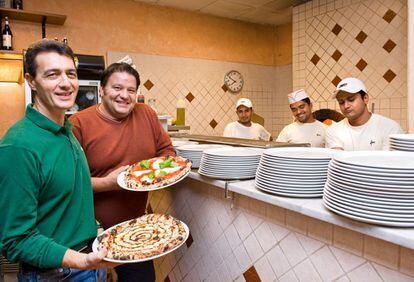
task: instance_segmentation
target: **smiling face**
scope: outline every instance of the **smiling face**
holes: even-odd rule
[[[238,116],[238,122],[242,124],[248,126],[250,125],[253,112],[253,109],[242,105],[237,108],[236,112]]]
[[[71,108],[74,104],[79,87],[76,69],[73,61],[70,57],[53,52],[42,52],[37,55],[35,59],[36,63],[36,76],[34,77],[27,73],[25,77],[29,84],[32,90],[36,91],[35,107],[44,115],[53,120],[59,119],[65,114],[66,110]]]
[[[359,119],[368,113],[367,105],[368,101],[368,94],[362,97],[360,93],[350,93],[342,91],[335,96],[339,104],[340,109],[343,114],[351,123]]]
[[[101,86],[100,90],[100,94],[102,101],[103,109],[105,114],[115,119],[122,119],[128,116],[133,109],[136,103],[137,87],[137,83],[136,78],[132,75],[126,72],[115,72],[111,74],[105,86]]]
[[[296,120],[302,123],[310,123],[314,121],[314,119],[312,113],[312,103],[309,104],[303,100],[290,104],[290,108],[292,112],[292,113]]]

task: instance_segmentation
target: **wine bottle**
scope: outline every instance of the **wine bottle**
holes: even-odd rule
[[[23,9],[23,0],[13,0],[13,8],[16,9]]]
[[[2,49],[5,50],[12,50],[12,32],[9,23],[8,17],[5,17],[5,24],[2,33]]]

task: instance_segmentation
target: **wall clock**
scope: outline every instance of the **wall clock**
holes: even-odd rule
[[[227,72],[224,77],[224,83],[230,92],[235,93],[237,93],[241,91],[243,87],[244,82],[243,77],[240,72],[239,72],[235,70],[230,70],[232,71]]]

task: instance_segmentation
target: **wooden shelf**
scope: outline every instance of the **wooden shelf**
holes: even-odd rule
[[[35,12],[37,11],[22,10],[6,8],[0,8],[0,17],[2,18],[6,16],[10,19],[32,22],[59,25],[63,25],[66,19],[66,15],[53,14],[49,13]]]

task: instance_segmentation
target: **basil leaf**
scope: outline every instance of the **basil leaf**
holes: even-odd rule
[[[159,176],[161,176],[162,177],[167,175],[168,173],[166,171],[162,170],[159,171]]]
[[[160,163],[159,165],[161,169],[165,168],[171,165],[171,164],[173,160],[172,158],[166,160],[165,161]]]
[[[142,167],[140,168],[147,169],[150,167],[150,161],[148,160],[144,160],[142,161],[138,164]]]
[[[152,180],[152,178],[153,180],[155,176],[154,172],[150,172],[148,175],[148,178]]]

